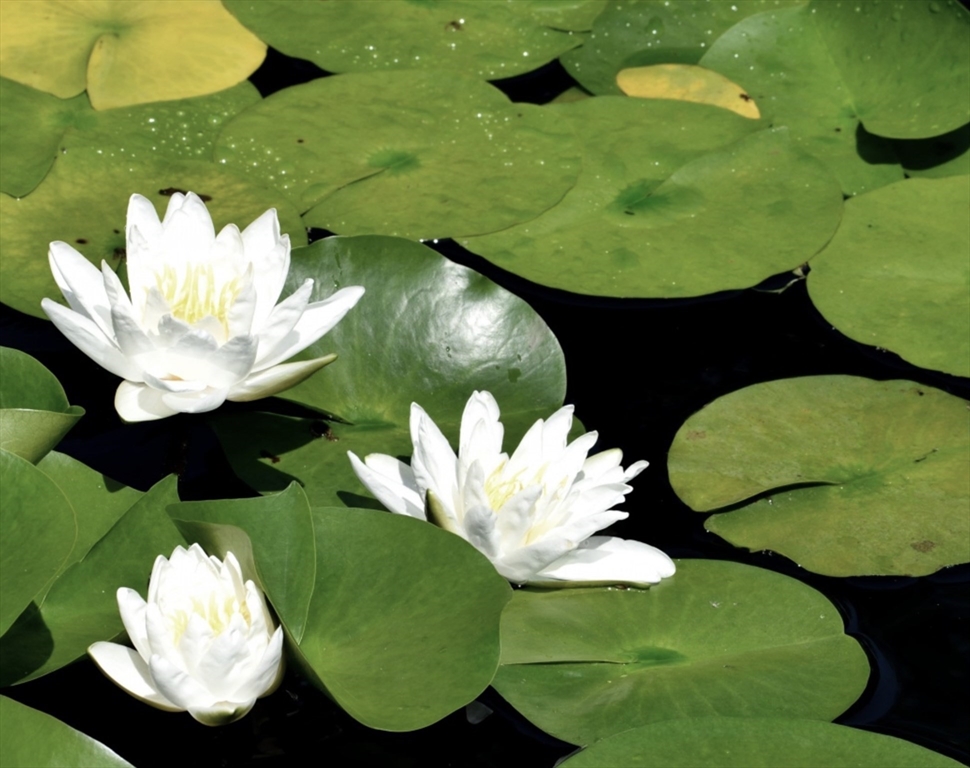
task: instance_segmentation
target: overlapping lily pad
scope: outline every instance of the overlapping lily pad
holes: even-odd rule
[[[511,11],[530,18],[544,26],[562,30],[579,31],[587,31],[591,29],[595,19],[607,7],[607,0],[511,0],[507,4]]]
[[[448,261],[424,246],[396,237],[329,238],[294,252],[286,291],[313,277],[315,299],[324,298],[340,287],[363,284],[368,292],[336,328],[300,355],[314,357],[336,351],[338,361],[282,396],[340,418],[319,420],[263,414],[216,417],[213,423],[235,472],[260,492],[283,490],[293,478],[302,482],[313,505],[375,506],[355,476],[346,455],[349,449],[361,456],[374,452],[408,456],[412,453],[408,426],[411,401],[420,403],[448,437],[456,437],[463,407],[473,390],[489,390],[501,406],[508,444],[513,445],[537,418],[546,418],[561,405],[565,392],[565,365],[560,346],[546,324],[526,303],[475,272]]]
[[[897,768],[959,768],[961,764],[942,755],[898,738],[819,721],[778,718],[699,717],[666,721],[637,728],[609,737],[583,750],[560,764],[567,768],[611,768],[622,765],[626,768],[884,768],[891,765]]]
[[[970,230],[967,226],[967,212],[970,208],[970,176],[935,179],[909,179],[848,201],[842,224],[832,241],[813,262],[808,284],[813,303],[836,328],[857,341],[892,350],[914,364],[970,378]]]
[[[56,377],[39,362],[21,351],[0,346],[0,440],[0,448],[35,463],[54,447],[84,414],[83,407],[70,405],[64,391]]]
[[[151,199],[162,215],[173,191],[192,191],[205,196],[217,229],[231,222],[243,228],[269,208],[277,207],[282,231],[288,233],[295,246],[306,242],[306,233],[298,214],[276,190],[257,186],[213,163],[165,158],[135,158],[125,163],[114,153],[100,151],[93,146],[79,147],[60,157],[43,184],[26,198],[16,199],[0,194],[0,301],[30,315],[43,316],[39,301],[45,296],[59,300],[63,299],[50,273],[47,256],[48,244],[56,239],[66,242],[99,266],[102,260],[118,270],[124,262],[126,210],[130,194],[137,192]]]
[[[970,561],[970,484],[966,473],[970,462],[970,411],[965,401],[932,388],[906,381],[877,382],[850,376],[814,376],[757,384],[722,397],[692,416],[676,434],[667,460],[673,490],[692,508],[699,511],[741,506],[708,518],[706,527],[734,544],[754,550],[769,549],[780,552],[807,569],[829,575],[925,575],[952,564]]]
[[[581,42],[566,32],[541,25],[537,18],[547,6],[514,8],[519,1],[497,3],[474,0],[439,0],[433,3],[400,2],[396,0],[331,0],[327,2],[305,2],[301,0],[226,0],[227,8],[260,38],[287,55],[309,60],[331,72],[354,72],[375,70],[428,69],[461,72],[487,80],[508,77],[538,68]],[[590,3],[573,3],[550,17],[550,27],[556,22],[584,26],[588,19]]]
[[[44,713],[4,696],[0,696],[0,716],[4,725],[0,739],[0,763],[6,766],[60,766],[64,768],[134,768],[106,746],[58,720]]]
[[[535,219],[490,235],[460,240],[464,246],[508,270],[539,283],[580,293],[624,297],[681,297],[749,287],[774,274],[793,269],[811,258],[829,240],[841,216],[842,199],[837,182],[818,161],[791,147],[787,131],[756,130],[763,124],[715,107],[676,101],[601,97],[547,107],[549,111],[571,122],[584,141],[583,169],[578,182],[562,202]]]
[[[739,717],[789,717],[831,720],[847,708],[864,689],[870,666],[859,644],[845,634],[837,609],[821,594],[796,580],[769,571],[727,561],[681,560],[676,574],[647,591],[598,589],[552,591],[518,590],[504,612],[502,626],[502,662],[493,685],[515,708],[543,730],[572,743],[588,744],[615,733],[656,721],[714,715]]]
[[[216,1],[194,3],[190,14],[179,4],[132,0],[120,3],[109,0],[90,0],[80,5],[52,0],[4,0],[0,28],[0,75],[66,99],[87,90],[92,106],[99,109],[195,96],[220,91],[244,80],[261,64],[267,48]]]
[[[400,71],[339,75],[280,91],[238,116],[225,127],[216,147],[219,161],[260,183],[277,185],[304,212],[306,224],[349,235],[375,233],[424,239],[490,232],[532,218],[557,202],[574,183],[579,170],[579,151],[569,127],[539,106],[512,103],[499,90],[474,78],[446,72]]]
[[[71,500],[67,510],[77,510],[78,542],[67,561],[68,566],[44,595],[39,595],[0,640],[2,664],[0,684],[5,685],[42,676],[71,662],[83,655],[90,644],[99,640],[109,640],[124,631],[115,597],[118,587],[129,587],[144,593],[155,558],[161,554],[168,556],[175,547],[186,543],[164,511],[167,506],[178,501],[174,476],[163,480],[143,495],[107,481],[94,471],[57,454],[49,454],[37,469],[47,471]],[[106,528],[105,532],[93,544],[91,540]],[[66,486],[70,482],[78,483],[76,487]]]
[[[347,712],[370,727],[399,731],[427,726],[474,699],[489,683],[499,660],[499,617],[512,591],[488,560],[463,539],[421,521],[372,510],[310,508],[300,487],[295,484],[282,494],[253,500],[186,503],[170,509],[187,536],[201,538],[208,551],[220,555],[249,543],[265,591],[312,675]],[[240,539],[240,530],[248,534],[248,542]]]
[[[767,10],[802,4],[806,0],[733,0],[729,2],[709,2],[705,0],[621,0],[609,4],[593,23],[592,32],[582,46],[563,55],[562,62],[569,73],[588,90],[596,94],[621,94],[615,78],[620,69],[664,63],[694,64],[698,62],[709,47],[722,33],[749,15]]]

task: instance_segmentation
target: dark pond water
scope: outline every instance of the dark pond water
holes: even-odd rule
[[[793,576],[821,591],[839,607],[849,631],[869,653],[873,673],[864,695],[837,722],[904,738],[970,764],[970,566],[955,567],[924,578],[827,578],[806,572],[782,556],[738,550],[703,529],[704,515],[692,512],[674,496],[666,476],[665,455],[676,430],[690,414],[721,395],[758,382],[794,376],[840,373],[880,379],[907,378],[970,399],[970,381],[914,368],[892,354],[859,345],[832,329],[811,305],[802,282],[781,293],[752,290],[688,301],[595,300],[540,288],[502,271],[446,240],[434,246],[449,258],[477,269],[530,302],[556,333],[565,351],[569,374],[568,400],[587,427],[600,431],[602,445],[622,447],[628,460],[647,458],[652,466],[638,478],[624,507],[632,515],[612,529],[617,535],[644,540],[675,556],[738,560]],[[489,690],[481,699],[496,712],[475,726],[461,711],[422,731],[397,735],[365,729],[292,672],[275,695],[259,701],[250,715],[229,727],[205,728],[186,715],[165,714],[136,702],[107,681],[89,662],[85,661],[4,693],[45,711],[104,742],[140,768],[187,763],[202,766],[289,766],[314,758],[339,766],[550,766],[574,749],[532,728]],[[58,448],[127,484],[144,489],[171,471],[181,471],[179,491],[183,499],[220,498],[250,494],[232,475],[213,436],[199,417],[181,416],[153,423],[121,425],[111,405],[117,380],[83,356],[48,324],[4,307],[0,311],[0,344],[25,350],[49,367],[64,385],[71,402],[83,406],[88,413]],[[499,85],[514,98],[542,103],[570,85],[569,77],[555,64]],[[273,53],[252,79],[264,93],[321,75],[314,66]]]

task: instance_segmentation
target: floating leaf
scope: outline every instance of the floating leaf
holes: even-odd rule
[[[53,671],[84,655],[89,645],[95,641],[111,639],[124,631],[116,599],[117,588],[130,587],[144,595],[155,558],[161,554],[169,556],[174,548],[185,543],[164,510],[177,500],[175,476],[170,476],[139,497],[111,528],[82,558],[59,576],[39,605],[21,615],[2,641],[3,666],[0,681],[4,685],[36,678]],[[45,653],[37,654],[37,646],[43,647]],[[61,469],[62,478],[68,473]]]
[[[83,407],[69,405],[65,392],[56,377],[37,360],[16,349],[0,347],[0,441],[0,448],[18,455],[35,464],[62,439],[84,413]]]
[[[505,78],[536,69],[578,44],[579,40],[570,34],[541,26],[535,17],[542,8],[514,8],[509,2],[481,2],[477,0],[438,0],[433,3],[401,2],[397,0],[331,0],[327,2],[307,2],[300,0],[226,0],[226,6],[245,25],[273,47],[290,56],[309,60],[331,72],[355,72],[377,70],[426,69],[465,73],[481,79]],[[582,22],[586,3],[577,8],[564,8],[554,18]]]
[[[591,34],[581,47],[564,54],[561,60],[567,71],[585,88],[595,94],[621,94],[615,76],[621,69],[663,63],[696,64],[707,49],[723,32],[749,15],[771,9],[804,4],[805,0],[733,0],[729,2],[710,2],[706,0],[634,0],[623,2],[611,2],[594,21]]]
[[[261,183],[277,185],[304,211],[306,224],[345,234],[390,234],[422,239],[494,231],[531,218],[557,202],[574,183],[579,169],[578,150],[569,128],[542,107],[512,103],[498,89],[474,78],[446,72],[401,71],[343,75],[318,80],[277,93],[239,115],[225,127],[216,149],[219,161]]]
[[[159,3],[148,0],[127,0],[123,3],[106,0],[89,0],[82,5],[62,0],[4,0],[0,38],[0,72],[3,76],[63,98],[74,97],[86,89],[95,110],[134,104],[183,98],[220,91],[247,78],[263,60],[267,48],[248,31],[216,0],[195,0],[189,13],[182,4]]]
[[[952,564],[970,561],[970,492],[966,472],[970,461],[970,415],[967,402],[930,387],[904,381],[878,382],[852,376],[814,376],[757,384],[720,398],[689,418],[675,437],[667,460],[673,490],[694,510],[705,511],[747,502],[742,508],[709,517],[705,527],[735,544],[753,550],[770,549],[781,553],[807,569],[828,575],[925,575]]]
[[[489,235],[461,240],[462,244],[503,268],[541,284],[586,294],[626,297],[681,297],[749,287],[772,275],[795,268],[812,257],[829,240],[841,216],[842,200],[836,181],[818,161],[792,148],[786,131],[755,131],[759,124],[722,109],[684,102],[601,97],[546,108],[572,123],[584,143],[583,167],[578,183],[559,204],[533,220]]]
[[[472,390],[487,389],[497,398],[510,445],[538,418],[545,418],[561,405],[565,392],[565,364],[559,344],[545,323],[526,303],[470,269],[454,264],[419,244],[395,238],[374,236],[351,238],[328,238],[293,253],[286,292],[308,278],[315,279],[313,300],[324,297],[340,286],[363,285],[368,290],[357,306],[328,335],[301,354],[312,357],[336,351],[340,359],[324,371],[284,393],[285,397],[340,417],[321,421],[262,414],[217,417],[214,425],[235,472],[260,492],[281,490],[298,477],[315,505],[373,505],[346,459],[348,449],[362,456],[372,452],[410,456],[409,413],[411,402],[419,402],[446,434],[456,438],[462,411]]]
[[[889,142],[862,131],[857,107],[852,94],[847,91],[815,23],[814,7],[795,7],[751,16],[721,36],[701,60],[702,66],[715,70],[737,82],[757,101],[765,118],[791,129],[793,141],[806,151],[821,159],[840,181],[845,194],[854,195],[902,179],[903,172]]]
[[[967,226],[967,212],[970,208],[970,178],[963,176],[935,180],[910,178],[848,201],[842,223],[831,243],[813,260],[808,285],[813,304],[836,328],[857,341],[890,349],[916,365],[970,378],[970,230]]]
[[[645,67],[639,67],[621,70],[617,75],[617,84],[626,95],[640,98],[680,100],[711,105],[727,109],[747,118],[757,119],[761,116],[753,98],[737,85],[718,73],[695,65],[677,64],[662,64]]]
[[[913,140],[897,140],[893,142],[894,148],[908,176],[915,177],[938,178],[950,176],[970,176],[970,123],[952,131],[929,139]]]
[[[41,186],[23,200],[0,194],[0,301],[20,311],[43,318],[40,301],[44,296],[63,300],[51,275],[47,257],[48,244],[56,239],[66,242],[99,266],[103,259],[116,270],[124,260],[126,211],[130,194],[137,192],[148,197],[162,214],[173,191],[191,191],[208,196],[207,206],[218,229],[231,222],[243,228],[272,206],[278,209],[282,231],[288,233],[295,246],[305,243],[305,229],[297,214],[275,190],[258,187],[214,164],[200,161],[160,158],[118,163],[118,158],[98,152],[94,147],[79,147],[60,158]]]
[[[58,766],[62,768],[134,768],[106,746],[50,716],[4,696],[0,696],[0,716],[4,725],[0,737],[0,763],[11,768],[19,766]]]
[[[578,31],[586,31],[590,30],[596,17],[606,8],[607,0],[507,0],[508,8],[515,13],[525,16],[547,27],[563,30]]]
[[[794,579],[769,571],[728,561],[686,560],[678,562],[676,575],[647,590],[576,589],[557,591],[518,590],[505,610],[502,622],[502,662],[493,685],[517,710],[542,729],[572,743],[585,744],[649,722],[714,714],[738,717],[793,717],[831,720],[847,708],[864,689],[870,666],[858,642],[844,634],[838,611],[823,595]]]
[[[61,490],[42,472],[26,460],[14,454],[0,450],[0,599],[0,636],[6,633],[17,617],[56,574],[74,546],[77,530],[73,510]]]
[[[370,727],[399,732],[427,726],[474,699],[490,683],[499,659],[499,617],[512,591],[486,558],[461,538],[423,522],[383,512],[367,510],[310,508],[300,486],[294,485],[281,495],[252,500],[185,503],[170,509],[187,536],[201,537],[208,551],[223,556],[228,548],[239,546],[238,530],[248,534],[256,567],[267,594],[313,675],[346,712]],[[286,532],[280,542],[268,543],[281,529]],[[290,534],[304,530],[310,533],[309,538]]]
[[[886,768],[960,768],[961,764],[942,755],[898,738],[819,721],[775,718],[699,717],[666,721],[636,728],[604,739],[563,761],[562,768],[611,768],[622,765],[626,768]]]

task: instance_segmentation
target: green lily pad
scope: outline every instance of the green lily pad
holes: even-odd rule
[[[570,757],[560,764],[565,768],[611,768],[622,765],[628,768],[886,768],[960,768],[961,764],[942,755],[898,738],[819,721],[776,718],[699,717],[666,721],[636,728],[607,738]]]
[[[81,10],[53,0],[5,0],[0,28],[0,75],[66,99],[86,90],[95,110],[196,96],[223,90],[247,78],[262,62],[267,48],[218,3],[196,3],[189,14],[177,5],[138,0],[119,3],[103,0],[85,3]]]
[[[5,78],[0,78],[0,99],[4,108],[0,112],[0,141],[4,150],[0,154],[0,192],[16,197],[22,197],[35,188],[45,176],[53,163],[60,140],[65,130],[74,123],[77,114],[91,111],[85,96],[64,100]]]
[[[56,574],[73,548],[77,534],[77,526],[72,508],[62,492],[45,474],[26,460],[14,454],[0,450],[0,599],[0,636],[7,632],[17,617]]]
[[[486,558],[461,538],[418,520],[370,510],[310,508],[302,490],[295,485],[279,496],[251,500],[184,503],[169,509],[187,536],[201,539],[207,550],[223,557],[227,549],[240,546],[239,529],[248,534],[255,565],[267,595],[314,678],[348,713],[369,727],[395,731],[411,730],[432,724],[475,698],[490,682],[499,660],[499,619],[512,591]],[[282,529],[284,536],[270,545]],[[294,633],[291,622],[303,629]]]
[[[84,408],[69,405],[65,392],[56,377],[39,362],[27,354],[12,348],[0,347],[0,436],[0,448],[35,463],[54,447],[84,414]]]
[[[594,21],[591,34],[582,46],[564,54],[560,59],[567,71],[585,88],[595,94],[622,94],[616,83],[616,74],[624,68],[666,63],[696,64],[709,47],[722,33],[746,17],[762,11],[804,4],[805,0],[733,0],[729,2],[711,2],[704,0],[624,0],[610,3]]]
[[[590,30],[596,18],[607,7],[607,0],[512,0],[506,4],[511,11],[530,18],[544,26],[556,29],[581,32]]]
[[[848,201],[841,226],[830,244],[813,261],[807,286],[814,305],[839,331],[860,342],[890,349],[916,365],[970,378],[970,230],[967,226],[967,212],[970,207],[970,176],[935,179],[908,179]]]
[[[396,0],[331,0],[327,2],[306,2],[298,0],[226,0],[226,6],[245,25],[273,47],[286,54],[311,61],[330,72],[355,72],[377,70],[426,69],[465,73],[481,79],[505,78],[536,69],[578,44],[579,40],[570,34],[540,25],[529,13],[538,9],[525,7],[517,13],[510,3],[480,2],[476,0],[436,0],[432,2],[400,2]],[[556,18],[567,16],[560,11]]]
[[[966,480],[970,459],[970,413],[966,401],[927,386],[905,381],[878,382],[851,376],[813,376],[757,384],[722,397],[689,418],[676,434],[667,459],[670,481],[676,493],[690,507],[699,511],[741,506],[708,518],[706,527],[737,546],[778,551],[809,570],[828,575],[926,575],[948,565],[970,561],[970,489]]]
[[[63,300],[51,275],[47,257],[48,244],[56,239],[66,242],[99,266],[103,259],[116,270],[124,260],[125,220],[129,196],[136,192],[150,198],[162,215],[174,190],[193,191],[208,197],[207,205],[218,229],[231,222],[243,228],[272,206],[278,210],[282,232],[288,232],[295,247],[305,243],[306,231],[296,211],[275,191],[255,185],[212,163],[159,157],[122,163],[116,157],[92,147],[78,147],[59,159],[41,186],[21,200],[0,194],[0,301],[18,310],[42,318],[40,299],[46,297]]]
[[[677,101],[601,97],[547,107],[573,124],[585,143],[580,180],[559,204],[529,222],[481,237],[461,239],[463,245],[501,267],[541,284],[585,294],[625,297],[683,297],[749,287],[774,274],[796,268],[812,257],[830,238],[841,216],[842,199],[837,182],[818,161],[792,148],[786,130],[756,130],[762,124],[716,107]]]
[[[260,183],[276,185],[303,211],[306,224],[349,235],[376,233],[423,239],[490,232],[530,219],[556,203],[575,182],[579,169],[579,151],[569,127],[539,106],[511,103],[505,95],[485,82],[450,72],[397,71],[350,74],[320,79],[276,93],[228,122],[217,144],[218,161]]]
[[[818,30],[847,90],[851,93],[862,122],[871,133],[893,138],[910,139],[932,137],[958,128],[970,121],[970,47],[967,42],[970,31],[970,11],[959,2],[939,2],[935,0],[896,0],[881,3],[813,0],[809,8],[814,12]]]
[[[374,503],[355,476],[346,455],[349,449],[362,456],[372,452],[410,456],[409,404],[419,402],[447,436],[456,437],[464,404],[475,389],[490,391],[498,400],[510,445],[538,418],[546,418],[561,405],[565,392],[565,364],[560,346],[546,324],[525,302],[471,270],[448,261],[425,246],[393,237],[329,238],[294,252],[285,293],[310,276],[315,280],[313,300],[322,299],[341,286],[364,285],[367,291],[355,308],[330,332],[301,355],[309,358],[337,352],[339,361],[282,396],[340,418],[323,421],[266,414],[218,415],[213,422],[234,471],[260,492],[281,491],[295,478],[304,486],[314,506],[370,506]]]
[[[911,177],[937,178],[970,175],[970,123],[952,131],[929,139],[905,140],[897,140],[893,142],[894,148],[902,163],[907,175]]]
[[[4,724],[0,737],[0,763],[11,768],[19,766],[58,766],[62,768],[134,768],[106,746],[45,713],[29,707],[4,696],[0,696],[0,716]]]
[[[61,667],[84,655],[89,645],[95,641],[111,639],[124,631],[116,600],[117,588],[130,587],[144,594],[155,558],[161,554],[168,557],[175,547],[186,543],[165,512],[167,506],[178,501],[175,477],[170,476],[136,499],[111,528],[76,562],[59,575],[43,599],[31,610],[25,611],[1,641],[3,665],[0,675],[0,684],[5,685],[37,678]],[[59,469],[60,477],[66,478],[78,468]],[[94,489],[88,488],[81,498],[94,496]],[[121,502],[111,501],[115,511]],[[88,531],[93,528],[88,514]]]
[[[522,714],[549,734],[576,744],[588,744],[615,733],[657,721],[714,714],[739,717],[780,717],[831,720],[845,710],[864,690],[870,669],[865,653],[855,640],[845,635],[838,611],[822,594],[794,579],[766,570],[728,561],[688,560],[678,562],[676,575],[647,590],[575,589],[556,591],[520,590],[514,593],[502,619],[502,664],[492,685]]]

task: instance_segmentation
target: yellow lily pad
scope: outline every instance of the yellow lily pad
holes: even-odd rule
[[[727,109],[747,118],[760,119],[760,112],[753,98],[740,86],[717,72],[696,65],[686,64],[660,64],[656,65],[623,69],[617,75],[617,84],[626,95],[639,98],[679,100],[707,104]]]
[[[160,3],[147,0],[129,0],[123,3],[110,0],[5,0],[0,7],[0,72],[3,76],[63,98],[74,97],[86,89],[95,110],[202,95],[223,90],[247,78],[264,61],[266,46],[242,25],[216,0],[183,0],[177,3]]]

